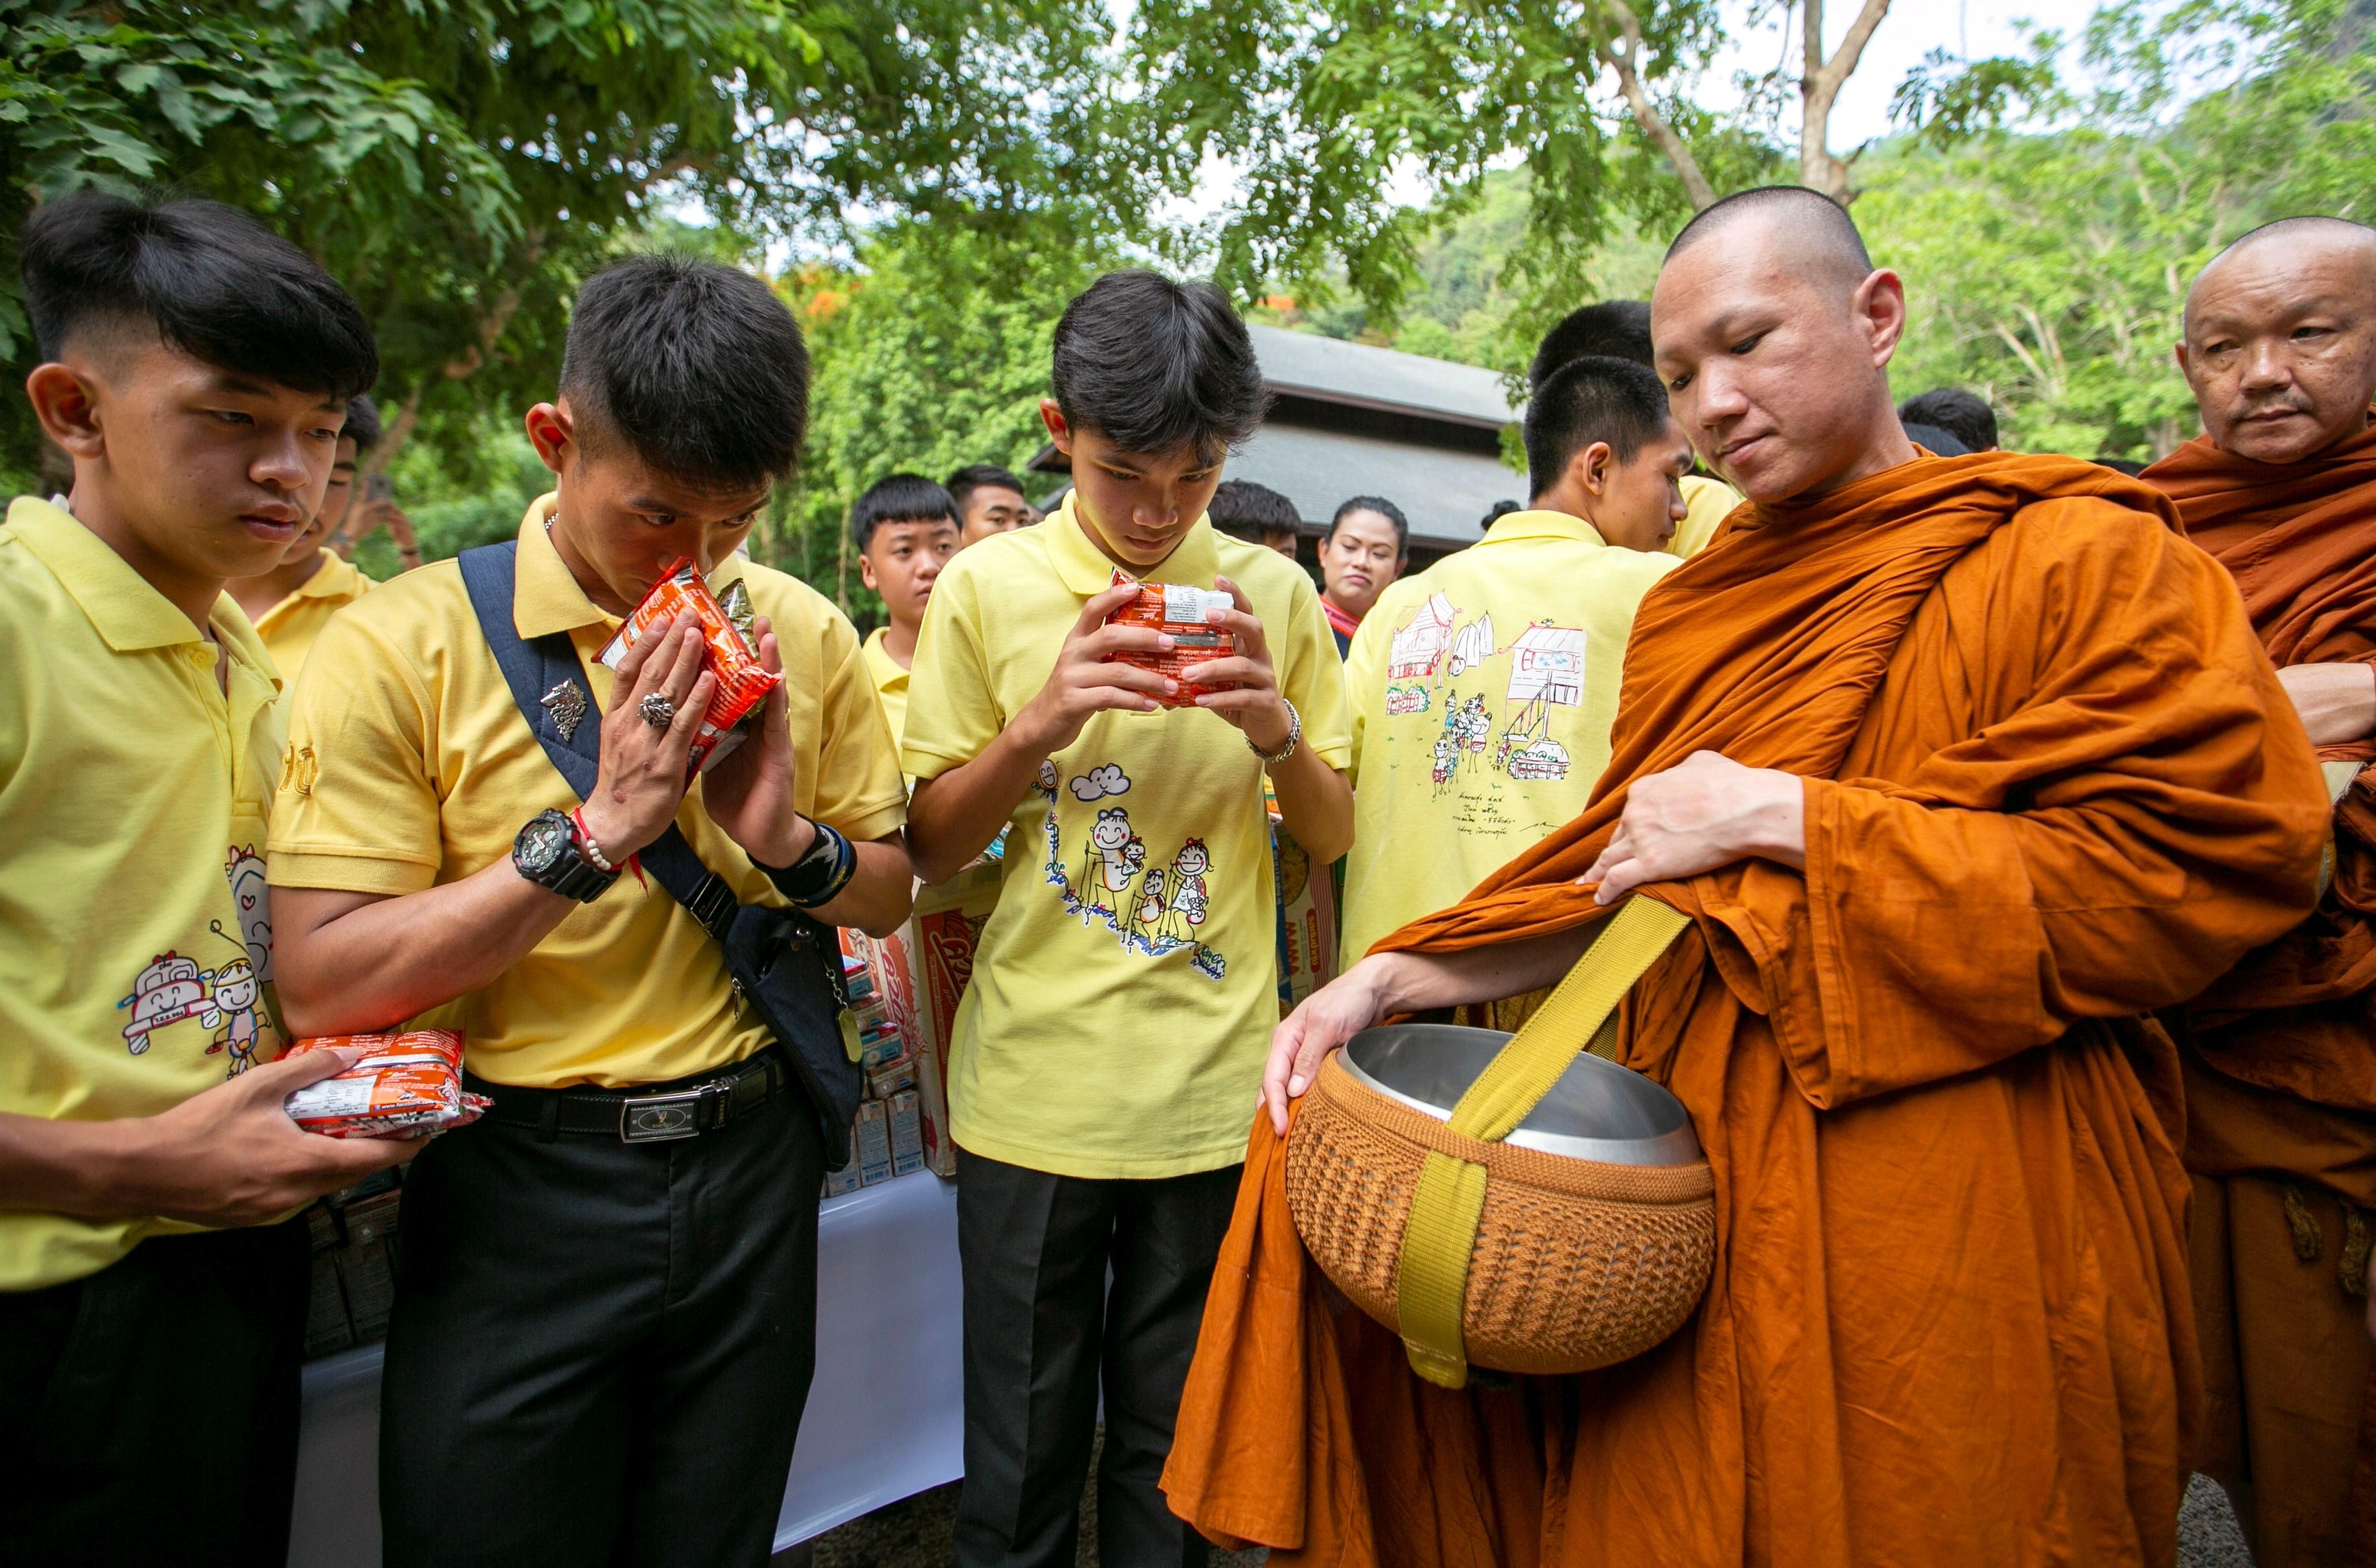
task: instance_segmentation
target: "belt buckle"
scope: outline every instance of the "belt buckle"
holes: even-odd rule
[[[620,1138],[624,1143],[671,1141],[697,1135],[702,1131],[699,1113],[702,1101],[711,1093],[714,1086],[705,1086],[694,1089],[624,1099],[621,1106]]]

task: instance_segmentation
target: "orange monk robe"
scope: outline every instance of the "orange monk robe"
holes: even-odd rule
[[[1686,1103],[1717,1181],[1719,1265],[1695,1317],[1660,1349],[1602,1373],[1444,1392],[1409,1374],[1395,1338],[1328,1293],[1292,1235],[1278,1141],[1259,1120],[1164,1479],[1173,1507],[1209,1534],[1271,1544],[1278,1568],[1639,1568],[1643,1565],[2168,1563],[2196,1389],[2182,1224],[2187,1190],[2169,1132],[2177,1070],[2168,1039],[2140,1014],[2183,999],[2309,909],[2324,810],[2311,755],[2225,576],[2133,481],[2066,459],[1993,454],[1919,460],[1810,504],[1736,513],[1728,542],[1664,578],[1636,617],[1610,767],[1586,813],[1455,907],[1382,944],[1442,952],[1576,927],[1598,912],[1574,884],[1612,832],[1626,784],[1706,749],[1806,776],[1806,873],[1757,861],[1656,889],[1696,921],[1628,1004],[1622,1055]]]
[[[2230,1488],[2263,1568],[2301,1568],[2342,1562],[2354,1543],[2376,1564],[2376,1381],[2362,1314],[2369,1212],[2376,1209],[2376,793],[2358,781],[2335,809],[2334,880],[2309,921],[2250,956],[2194,1006],[2186,1158],[2197,1193],[2192,1231],[2195,1296],[2208,1392],[2204,1467]],[[2204,438],[2189,443],[2144,476],[2175,499],[2190,535],[2234,574],[2253,625],[2276,665],[2376,661],[2376,429],[2292,465],[2265,465],[2222,452]],[[2365,763],[2376,756],[2376,741],[2321,748],[2323,760]]]

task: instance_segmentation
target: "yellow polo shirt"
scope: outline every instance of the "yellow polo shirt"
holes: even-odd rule
[[[1679,482],[1687,505],[1687,514],[1669,540],[1664,552],[1686,560],[1706,547],[1719,524],[1742,503],[1742,497],[1729,486],[1715,479],[1687,474]]]
[[[323,564],[304,584],[272,606],[255,623],[255,631],[281,673],[283,681],[292,686],[314,641],[335,612],[368,593],[375,585],[357,568],[332,551],[322,550]]]
[[[281,748],[274,666],[232,599],[219,598],[208,624],[228,659],[227,691],[216,683],[217,647],[99,538],[50,502],[18,498],[0,527],[0,811],[8,848],[0,856],[0,1111],[26,1116],[91,1121],[159,1114],[281,1050],[270,980],[271,932],[261,855]],[[91,1274],[115,1262],[146,1236],[194,1228],[163,1219],[93,1220],[0,1209],[0,1291],[33,1289]]]
[[[1235,726],[1201,708],[1095,714],[1075,742],[1046,763],[1011,817],[1000,898],[982,932],[956,1024],[949,1073],[953,1138],[974,1154],[1033,1169],[1082,1178],[1158,1178],[1226,1167],[1241,1159],[1267,1042],[1277,1021],[1276,902],[1262,765]],[[936,584],[921,634],[902,754],[909,773],[927,780],[977,756],[1043,687],[1086,600],[1109,587],[1113,566],[1082,530],[1072,498],[1039,527],[992,536],[955,556]],[[1148,581],[1210,588],[1218,573],[1241,587],[1264,625],[1281,688],[1301,715],[1304,744],[1340,769],[1348,757],[1341,666],[1310,577],[1276,552],[1216,534],[1201,518]]]
[[[901,744],[907,712],[910,671],[900,666],[886,650],[885,642],[887,628],[878,627],[868,636],[862,646],[866,669],[887,723],[895,746]]]
[[[273,884],[401,896],[461,879],[509,856],[517,830],[541,809],[571,810],[579,802],[522,719],[477,623],[457,564],[446,560],[407,573],[349,607],[322,633],[296,688],[270,851]],[[766,1039],[755,1012],[736,1006],[718,944],[655,881],[625,873],[594,903],[581,906],[495,982],[422,1016],[417,1025],[462,1028],[469,1068],[493,1082],[530,1087],[625,1086],[672,1079],[741,1060]],[[829,602],[792,576],[732,558],[711,573],[714,587],[742,578],[758,613],[771,618],[785,667],[798,809],[859,840],[884,837],[904,825],[906,793],[852,627]],[[594,657],[619,624],[587,598],[548,538],[549,495],[532,505],[520,529],[513,620],[523,638],[564,632],[576,647],[598,703],[608,706],[612,676]],[[698,780],[676,817],[690,844],[743,902],[782,902],[779,894],[703,811]]]
[[[1454,904],[1494,871],[1581,812],[1608,761],[1627,638],[1642,595],[1681,562],[1670,555],[1610,547],[1586,521],[1564,513],[1527,510],[1497,519],[1480,542],[1388,588],[1356,635],[1346,666],[1354,746],[1357,837],[1346,861],[1339,967],[1358,961],[1376,940],[1413,920]]]

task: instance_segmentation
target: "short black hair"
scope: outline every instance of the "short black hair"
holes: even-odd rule
[[[1524,504],[1513,499],[1504,499],[1494,502],[1480,520],[1480,531],[1487,529],[1503,517],[1526,510]]]
[[[1348,516],[1357,511],[1369,511],[1384,516],[1393,526],[1396,536],[1398,558],[1408,556],[1409,527],[1407,517],[1396,505],[1386,499],[1372,495],[1357,495],[1345,501],[1336,508],[1323,540],[1332,538],[1339,526]]]
[[[1564,364],[1532,393],[1523,426],[1531,494],[1540,496],[1554,484],[1576,454],[1596,442],[1607,442],[1620,464],[1632,461],[1645,445],[1657,438],[1672,422],[1664,385],[1655,372],[1635,362],[1606,356],[1586,356]]]
[[[1598,356],[1631,360],[1645,365],[1652,364],[1651,308],[1645,301],[1611,300],[1578,308],[1551,327],[1543,337],[1529,370],[1529,386],[1538,386],[1563,365],[1584,356]]]
[[[1218,486],[1206,510],[1209,522],[1218,530],[1251,543],[1264,544],[1265,532],[1301,533],[1301,517],[1294,502],[1277,491],[1253,481],[1230,479]]]
[[[1935,456],[1947,457],[1966,455],[1971,450],[1953,433],[1938,427],[1916,422],[1901,422],[1907,439],[1926,448]]]
[[[378,443],[383,434],[383,426],[375,403],[368,396],[359,394],[348,400],[345,422],[340,434],[356,441],[358,457],[368,451]]]
[[[1028,505],[1028,494],[1021,481],[1008,469],[992,464],[982,463],[965,466],[953,472],[943,483],[960,517],[973,493],[980,488],[1007,488],[1025,497]]]
[[[1125,453],[1151,456],[1190,446],[1209,464],[1253,436],[1267,410],[1269,397],[1246,328],[1223,294],[1210,285],[1177,282],[1147,270],[1129,269],[1106,274],[1069,303],[1055,328],[1052,357],[1052,394],[1068,425],[1096,431]]]
[[[863,552],[878,526],[889,523],[946,520],[953,526],[960,525],[959,510],[947,489],[918,474],[896,473],[873,483],[854,503],[849,517],[850,534],[857,548]]]
[[[84,331],[145,325],[171,348],[221,369],[343,403],[375,382],[380,361],[370,323],[354,299],[310,256],[244,213],[216,202],[190,198],[148,205],[88,188],[44,203],[26,217],[19,239],[20,275],[34,338],[43,360],[60,359],[70,339]]]
[[[1998,445],[1998,427],[1994,412],[1986,401],[1965,388],[1944,387],[1911,397],[1899,405],[1897,412],[1903,423],[1922,423],[1941,428],[1955,437],[1967,450],[1979,451]]]
[[[569,400],[580,440],[595,451],[615,438],[668,477],[719,493],[747,490],[789,475],[803,445],[808,413],[809,358],[802,334],[787,305],[759,279],[731,267],[681,255],[653,254],[624,259],[592,275],[579,290],[568,327],[559,389]]]

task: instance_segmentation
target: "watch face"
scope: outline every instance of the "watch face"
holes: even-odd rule
[[[567,819],[552,813],[546,813],[532,820],[521,832],[517,846],[522,868],[533,873],[542,874],[560,861],[570,843],[571,832]]]

